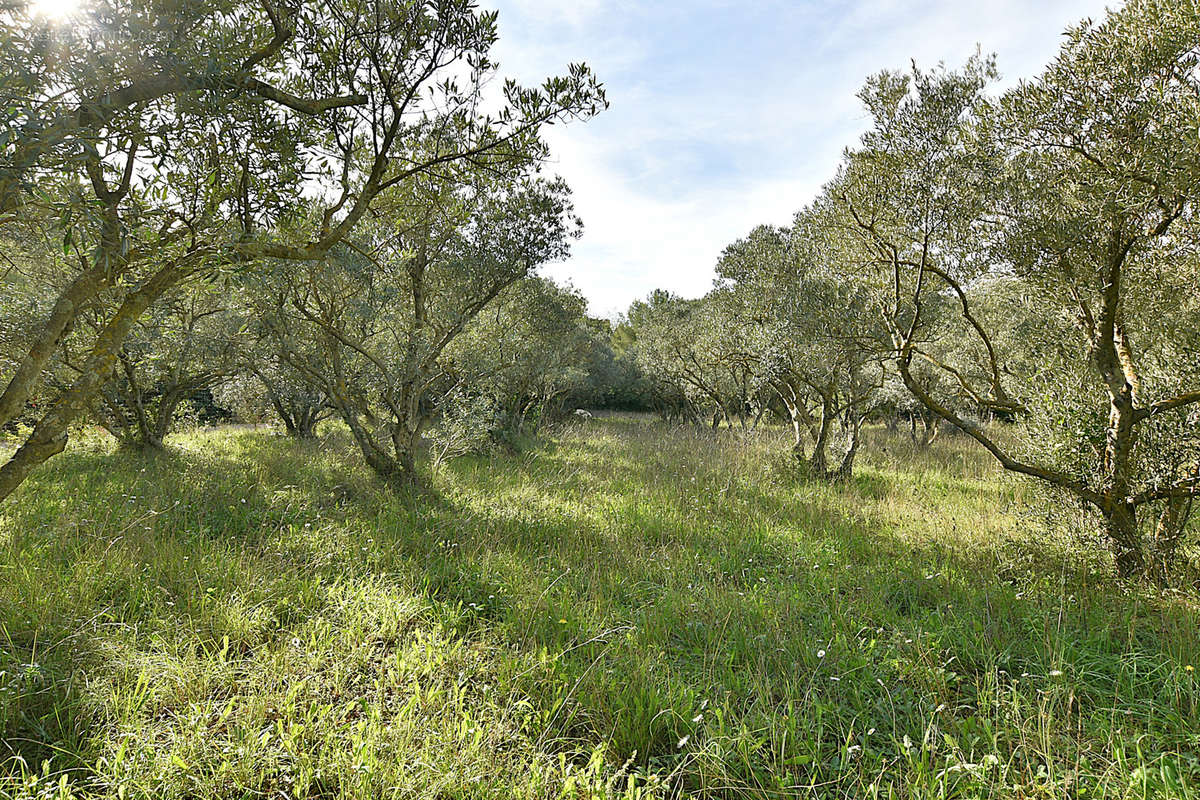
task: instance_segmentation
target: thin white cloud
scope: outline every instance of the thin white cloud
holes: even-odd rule
[[[1013,0],[969,4],[954,0],[862,0],[852,3],[762,1],[752,4],[716,0],[646,4],[620,0],[492,0],[501,11],[499,55],[503,72],[529,83],[558,72],[570,61],[586,61],[606,83],[613,107],[592,122],[553,130],[557,169],[571,184],[586,231],[569,262],[550,267],[548,275],[573,282],[588,297],[593,313],[611,315],[658,287],[695,297],[710,288],[715,261],[724,246],[760,223],[786,224],[832,174],[843,146],[855,143],[866,117],[854,95],[868,74],[911,63],[957,65],[975,51],[996,52],[1006,83],[1035,74],[1055,53],[1062,28],[1086,16],[1100,17],[1105,9],[1101,0]]]

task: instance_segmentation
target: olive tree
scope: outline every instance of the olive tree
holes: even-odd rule
[[[274,413],[283,425],[287,435],[299,439],[311,439],[315,437],[318,424],[334,415],[335,410],[326,394],[296,371],[286,360],[273,353],[266,358],[255,360],[250,371]]]
[[[655,411],[653,394],[649,382],[638,367],[631,351],[635,338],[632,328],[624,321],[615,322],[601,318],[587,318],[586,323],[591,335],[591,345],[587,351],[582,366],[584,377],[564,398],[565,405],[575,408],[594,408],[630,411]]]
[[[505,289],[527,277],[546,262],[566,257],[569,240],[578,234],[566,184],[521,173],[465,172],[456,183],[434,177],[390,196],[386,213],[356,236],[352,246],[340,248],[302,272],[287,270],[290,293],[273,322],[283,357],[314,386],[322,390],[350,430],[371,469],[392,488],[412,489],[422,483],[415,466],[421,437],[436,414],[441,396],[451,388],[442,354]]]
[[[279,272],[267,263],[258,268],[250,270],[238,281],[234,309],[243,321],[241,332],[244,338],[235,372],[220,384],[214,392],[215,398],[243,422],[264,423],[273,419],[283,425],[286,435],[299,439],[315,438],[317,425],[332,416],[335,410],[325,392],[290,364],[280,348],[275,325],[280,318],[279,310],[288,301],[289,287],[278,279]],[[315,343],[295,339],[291,346],[315,348]]]
[[[745,422],[754,387],[753,366],[746,356],[747,349],[729,313],[729,305],[718,291],[696,300],[687,300],[659,289],[646,300],[632,303],[627,319],[637,339],[632,349],[638,366],[652,383],[660,406],[678,408],[676,414],[693,422],[708,417],[715,431],[723,420],[732,425],[735,419]]]
[[[493,435],[506,439],[534,432],[541,419],[554,411],[561,398],[584,382],[587,361],[596,341],[585,314],[587,301],[576,291],[541,277],[524,278],[506,289],[486,310],[477,316],[446,354],[446,370],[463,401],[485,396],[493,412]]]
[[[1100,23],[1086,22],[1068,31],[1061,52],[1043,74],[989,103],[978,96],[991,70],[978,59],[961,71],[879,75],[862,92],[875,123],[828,191],[827,201],[841,211],[846,260],[874,273],[902,380],[927,408],[972,436],[1007,469],[1029,476],[1084,503],[1098,514],[1121,575],[1165,569],[1177,555],[1192,499],[1200,490],[1200,445],[1194,412],[1200,402],[1200,353],[1194,308],[1200,248],[1194,208],[1200,185],[1200,20],[1191,4],[1135,0]],[[980,286],[1005,279],[1014,281],[1044,315],[1042,341],[1022,343],[1043,356],[1022,366],[1007,363],[994,320],[979,313]],[[1019,416],[1028,435],[1013,444],[957,412],[913,372],[917,359],[934,365],[981,411]],[[923,348],[927,305],[934,296],[952,299],[958,308],[959,334],[974,354],[970,362],[944,363]],[[1062,319],[1071,323],[1065,334],[1051,333]]]
[[[751,364],[759,380],[777,395],[793,428],[792,454],[810,476],[827,480],[845,480],[851,476],[862,426],[878,404],[885,356],[879,337],[879,325],[868,304],[868,294],[859,282],[837,271],[822,260],[823,250],[812,234],[814,210],[801,211],[790,231],[761,226],[725,249],[717,268],[719,286],[726,290],[733,320],[745,345],[743,357]],[[834,457],[835,440],[841,440],[841,452]]]
[[[227,286],[200,282],[171,292],[143,314],[118,353],[118,370],[103,388],[93,413],[97,421],[125,447],[146,450],[162,450],[182,404],[202,393],[208,393],[238,372],[248,340],[244,328],[244,320],[231,301]],[[62,359],[69,369],[74,367],[71,351],[72,337],[68,337]]]
[[[105,297],[109,312],[85,346],[77,377],[51,400],[24,443],[0,469],[0,501],[36,467],[64,448],[71,424],[92,407],[116,368],[124,340],[147,309],[182,283],[219,270],[236,270],[263,259],[304,263],[322,260],[357,227],[381,193],[465,161],[482,168],[545,157],[538,129],[549,121],[592,114],[604,104],[602,91],[584,66],[531,90],[506,81],[498,101],[483,102],[496,69],[488,54],[496,40],[496,17],[467,0],[348,0],[339,3],[224,0],[193,5],[95,0],[70,26],[41,21],[19,3],[0,10],[0,81],[8,122],[0,139],[0,225],[32,214],[49,219],[71,260],[63,280],[40,289],[57,295],[0,377],[0,425],[14,418],[40,388],[65,337]]]

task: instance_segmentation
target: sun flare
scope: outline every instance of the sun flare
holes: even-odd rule
[[[77,12],[81,5],[81,0],[33,0],[28,7],[31,16],[47,20],[56,21],[66,20]]]

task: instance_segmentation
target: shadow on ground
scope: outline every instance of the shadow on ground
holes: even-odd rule
[[[818,785],[863,786],[877,773],[918,774],[923,766],[998,754],[1018,775],[1034,775],[1049,749],[1065,762],[1088,750],[1115,761],[1112,715],[1122,714],[1123,733],[1159,753],[1182,752],[1197,721],[1195,685],[1180,686],[1177,665],[1199,661],[1195,606],[1111,590],[1103,567],[1013,517],[1013,492],[986,469],[968,468],[953,443],[922,457],[880,451],[847,487],[798,483],[775,464],[772,439],[597,420],[562,432],[553,446],[510,458],[458,460],[437,474],[440,494],[404,504],[380,490],[339,435],[304,445],[259,432],[199,435],[155,458],[94,450],[70,452],[30,482],[0,516],[0,558],[10,586],[0,596],[3,739],[11,757],[89,770],[113,732],[97,674],[119,683],[130,675],[101,668],[116,652],[129,659],[242,659],[250,668],[330,612],[330,586],[355,582],[418,598],[463,641],[484,646],[508,692],[532,704],[536,747],[577,757],[603,742],[612,760],[673,773],[679,787]],[[956,742],[912,755],[897,743],[928,740],[931,726]]]

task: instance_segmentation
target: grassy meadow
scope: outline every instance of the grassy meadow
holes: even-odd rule
[[[785,466],[782,430],[712,432],[617,417],[570,423],[521,454],[459,459],[437,468],[435,495],[404,499],[382,492],[336,428],[317,443],[299,443],[265,430],[206,430],[178,437],[164,456],[115,452],[101,439],[77,444],[37,473],[0,512],[0,795],[18,798],[704,798],[1200,798],[1200,609],[1194,596],[1115,588],[1104,554],[1053,532],[1030,511],[1025,485],[1005,477],[973,447],[951,436],[916,454],[904,438],[873,429],[853,483],[837,487],[796,481]]]

